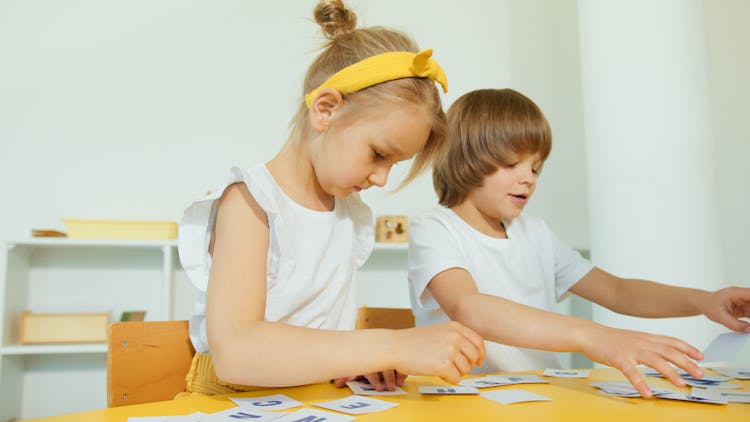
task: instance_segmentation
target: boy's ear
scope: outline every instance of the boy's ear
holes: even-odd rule
[[[308,114],[312,128],[319,132],[326,131],[334,113],[340,110],[343,105],[343,97],[340,92],[332,88],[326,88],[321,90],[311,103],[308,110]]]

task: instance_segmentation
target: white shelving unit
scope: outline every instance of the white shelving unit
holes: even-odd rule
[[[5,276],[1,281],[0,324],[0,421],[48,416],[54,414],[106,407],[106,344],[22,345],[18,343],[20,314],[24,311],[41,312],[109,312],[113,321],[119,319],[121,312],[129,310],[146,310],[146,320],[173,319],[173,280],[176,264],[176,241],[90,240],[55,238],[41,238],[12,242],[7,245]]]
[[[43,312],[110,312],[112,320],[117,320],[124,310],[146,310],[146,320],[184,319],[189,317],[193,306],[192,289],[180,268],[174,241],[92,240],[57,238],[41,238],[10,242],[7,246],[5,276],[0,282],[0,421],[5,422],[17,418],[33,418],[106,407],[106,344],[18,345],[19,317],[22,311]],[[358,274],[358,305],[386,307],[409,307],[406,261],[408,246],[403,243],[376,243],[371,257]],[[182,286],[191,293],[180,297],[179,291]]]

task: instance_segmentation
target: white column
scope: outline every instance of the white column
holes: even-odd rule
[[[624,0],[618,1],[578,0],[587,170],[590,212],[591,257],[596,266],[620,276],[650,279],[674,285],[712,290],[723,287],[717,203],[714,151],[710,113],[703,9],[701,0]],[[592,318],[606,325],[677,336],[702,349],[716,334],[729,330],[702,317],[659,319],[644,319],[622,316],[595,305]]]

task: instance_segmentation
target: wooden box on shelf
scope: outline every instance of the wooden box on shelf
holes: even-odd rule
[[[46,313],[34,313],[26,311],[22,313],[20,319],[19,344],[53,344],[76,343],[105,343],[107,339],[107,332],[109,321],[109,313],[101,313],[60,314]]]
[[[408,242],[408,216],[401,216],[385,215],[377,217],[376,224],[376,241],[381,242],[385,242],[404,243]]]

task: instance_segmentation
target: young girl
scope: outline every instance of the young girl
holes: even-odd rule
[[[330,41],[308,69],[304,82],[304,98],[293,121],[290,139],[271,161],[255,166],[246,171],[233,167],[229,181],[220,189],[188,207],[181,222],[178,242],[181,262],[197,291],[197,313],[190,322],[191,338],[197,352],[188,379],[188,393],[209,394],[245,390],[254,386],[273,387],[298,385],[336,378],[339,386],[350,376],[363,373],[380,390],[402,384],[406,374],[434,374],[454,383],[483,359],[483,339],[458,323],[405,330],[353,330],[355,319],[355,273],[371,252],[374,240],[371,213],[356,192],[375,186],[384,186],[392,164],[415,157],[407,182],[424,169],[443,148],[445,120],[435,82],[446,88],[446,77],[429,50],[419,52],[414,42],[399,32],[382,28],[355,29],[356,16],[339,1],[320,1],[314,15]]]
[[[643,317],[675,317],[701,314],[734,330],[750,332],[750,324],[737,318],[750,316],[750,289],[733,287],[713,292],[671,286],[643,280],[622,279],[595,267],[558,239],[542,220],[521,212],[534,192],[541,168],[551,149],[551,132],[545,116],[532,101],[514,90],[487,90],[472,91],[458,99],[448,110],[448,138],[450,145],[446,158],[434,166],[433,181],[441,206],[413,221],[410,229],[409,274],[412,303],[418,326],[451,319],[466,325],[487,339],[485,363],[479,371],[513,371],[558,367],[555,355],[546,351],[580,351],[595,361],[618,368],[644,397],[652,395],[635,366],[642,363],[659,371],[678,387],[686,385],[669,363],[682,368],[694,376],[702,376],[701,370],[691,359],[702,359],[702,354],[695,348],[675,338],[607,327],[588,320],[553,313],[554,304],[568,291],[620,313]]]

